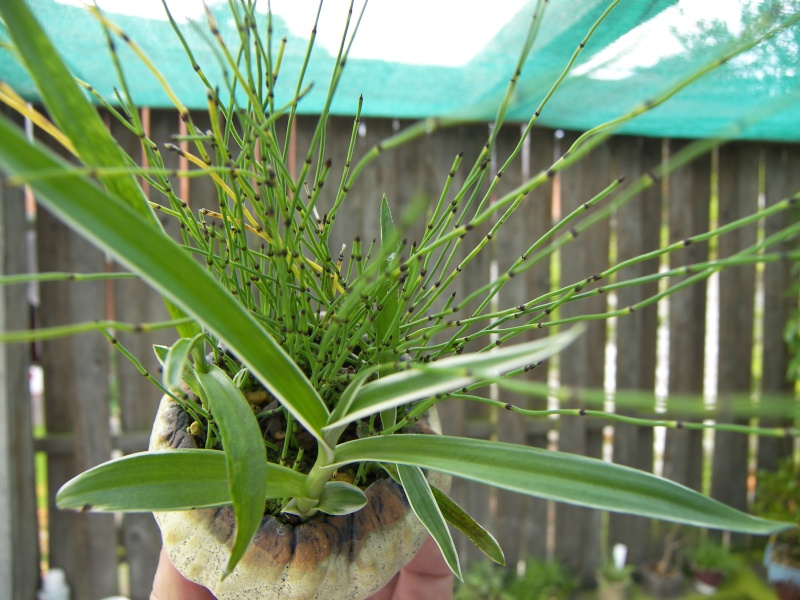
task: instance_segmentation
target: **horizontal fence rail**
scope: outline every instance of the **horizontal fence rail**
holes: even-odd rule
[[[29,357],[24,347],[0,347],[4,440],[16,429],[17,441],[6,443],[0,491],[3,506],[20,506],[24,519],[0,527],[15,530],[13,556],[0,567],[18,569],[27,586],[15,584],[15,592],[4,597],[27,598],[38,572],[36,556],[42,553],[50,567],[64,568],[75,598],[93,599],[124,592],[134,600],[148,599],[161,537],[150,515],[100,515],[60,512],[53,507],[54,492],[70,477],[113,456],[145,449],[159,397],[158,391],[97,332],[36,343],[36,357],[44,376],[43,418],[34,448],[46,455],[48,500],[46,547],[34,535],[32,446],[27,401],[20,403],[20,376]],[[597,396],[636,393],[651,407],[680,397],[683,407],[716,400],[720,420],[742,422],[729,410],[735,398],[761,395],[764,403],[792,396],[793,384],[786,380],[787,351],[781,335],[797,297],[786,294],[794,280],[788,264],[779,262],[759,267],[743,265],[672,295],[661,310],[655,304],[622,318],[591,322],[585,335],[555,359],[529,372],[530,380],[572,390],[560,403],[561,408],[596,407]],[[678,241],[751,213],[800,189],[800,147],[736,142],[688,164],[648,188],[606,220],[584,232],[554,257],[515,277],[495,300],[500,307],[516,306],[559,285],[587,279],[610,264],[657,248],[663,240]],[[483,437],[578,453],[662,474],[746,510],[753,468],[771,468],[792,450],[791,439],[759,438],[753,466],[748,436],[681,429],[662,430],[584,417],[533,419],[483,405],[446,401],[440,411],[445,433]],[[646,519],[565,506],[456,480],[453,498],[496,535],[511,566],[528,557],[557,558],[588,583],[610,544],[625,542],[634,565],[653,560],[661,553],[658,529]],[[463,298],[494,273],[503,273],[557,219],[589,200],[619,176],[630,182],[655,169],[687,142],[617,136],[591,152],[588,158],[531,192],[490,248],[470,264],[455,293]],[[349,192],[335,225],[331,248],[378,236],[380,197],[385,193],[396,215],[418,198],[437,200],[457,153],[464,151],[464,165],[474,161],[488,134],[488,126],[475,123],[441,131],[378,157]],[[168,319],[160,299],[136,278],[99,281],[40,283],[34,322],[42,327],[103,319],[141,323]],[[119,268],[41,209],[35,218],[37,268],[42,272],[110,272]],[[655,259],[634,264],[625,274],[634,277],[730,254],[781,225],[768,220],[763,231],[755,226],[709,244],[693,244],[669,256],[668,263]],[[503,174],[498,196],[551,165],[576,136],[539,129]],[[2,184],[1,275],[26,269],[25,245],[18,237],[27,227],[19,189]],[[631,305],[660,291],[657,281],[647,285],[592,297],[563,307],[561,317]],[[159,368],[150,347],[171,342],[170,333],[116,333],[120,344],[142,359],[145,370],[155,374]],[[329,122],[326,145],[335,173],[343,168],[353,120],[336,117]],[[214,208],[216,193],[212,180],[194,178],[172,182],[191,209]],[[5,286],[0,311],[5,329],[21,329],[29,322],[30,308],[14,286]],[[386,119],[362,121],[355,152],[356,158],[406,124]],[[163,146],[180,128],[176,112],[144,111],[152,140]],[[520,127],[508,125],[500,131],[491,168],[501,165],[519,142]],[[291,143],[296,161],[301,164],[316,121],[301,116]],[[531,410],[553,407],[557,399],[490,391],[506,402]],[[114,122],[111,128],[130,155],[140,157],[139,140]],[[468,540],[458,537],[461,553],[467,563],[479,555]],[[187,168],[178,155],[165,153],[168,168]],[[335,185],[320,200],[320,214],[331,205]],[[636,409],[620,404],[616,412],[636,417]],[[24,464],[25,472],[7,473],[9,464]],[[798,219],[786,210],[776,219]]]

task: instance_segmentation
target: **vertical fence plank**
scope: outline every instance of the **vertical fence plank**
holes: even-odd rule
[[[72,434],[72,450],[64,454],[49,454],[48,463],[50,565],[65,569],[75,598],[97,598],[117,593],[116,537],[113,516],[57,511],[53,495],[69,478],[110,458],[111,446],[109,426],[108,367],[108,343],[98,334],[83,335],[46,341],[42,345],[42,364],[44,377],[46,426],[48,434]],[[40,209],[37,216],[37,251],[40,272],[56,271],[96,273],[105,270],[104,256],[45,211]],[[52,282],[42,285],[40,321],[42,327],[89,321],[105,317],[106,302],[104,282]]]
[[[547,557],[547,501],[500,490],[497,495],[497,515],[495,521],[495,533],[505,552],[507,563],[513,568],[516,562],[530,556],[541,560]],[[551,225],[552,201],[552,183],[548,181],[527,195],[513,217],[506,222],[492,241],[495,247],[499,274],[504,274]],[[553,133],[536,130],[527,146],[502,174],[501,184],[497,193],[498,197],[516,188],[531,176],[549,167],[553,157]],[[548,291],[550,286],[549,260],[545,259],[511,279],[499,294],[500,309],[524,304]],[[551,422],[547,420],[532,422],[530,418],[509,411],[494,409],[496,420],[496,436],[499,440],[522,445],[547,446],[547,431]],[[499,134],[497,144],[498,169],[502,168],[505,161],[518,144],[521,132],[519,126],[506,125]],[[528,409],[546,409],[546,400],[503,391],[500,400]],[[547,381],[548,364],[544,363],[526,375],[530,380]],[[518,336],[513,342],[518,343],[545,336],[548,331],[541,329]],[[522,324],[527,318],[522,317],[510,325]]]
[[[721,272],[719,280],[719,299],[718,402],[720,421],[746,424],[748,420],[734,417],[732,405],[735,397],[745,397],[751,392],[752,380],[754,300],[755,296],[755,266],[741,266]],[[721,148],[719,152],[719,225],[723,226],[737,219],[754,213],[758,208],[759,147],[751,143],[736,143]],[[747,510],[748,436],[718,431],[714,435],[714,447],[711,486],[711,496],[741,510]],[[719,237],[718,246],[720,259],[756,243],[757,230],[754,224]]]
[[[529,229],[512,236],[512,240],[521,240],[524,251],[552,226],[553,197],[553,183],[550,179],[528,195],[519,224]],[[549,502],[541,499],[525,497],[522,515],[526,515],[519,524],[527,541],[526,554],[538,560],[544,560],[549,555],[548,540],[551,527],[549,520]],[[531,135],[529,152],[524,150],[522,162],[523,179],[534,176],[550,167],[555,157],[554,131],[534,129]],[[525,273],[524,280],[527,292],[525,300],[535,299],[551,290],[551,271],[549,258],[541,261]],[[547,448],[549,444],[549,434],[555,422],[548,419],[527,424],[527,443],[534,447]],[[547,382],[551,366],[548,361],[527,374],[532,381]],[[528,399],[527,406],[532,409],[542,409],[547,407],[547,398]],[[546,335],[548,331],[542,330],[541,335]]]
[[[762,401],[767,406],[774,402],[769,396],[773,394],[793,394],[794,383],[787,375],[789,359],[788,349],[783,337],[784,329],[792,313],[797,307],[797,293],[786,293],[797,280],[797,272],[792,273],[793,265],[785,261],[764,265],[764,304],[762,378]],[[770,206],[800,190],[800,150],[795,146],[768,145],[765,151],[765,203]],[[792,454],[793,438],[772,438],[760,437],[758,441],[758,469],[775,470],[778,460]],[[765,235],[769,236],[781,228],[800,219],[800,215],[795,207],[765,222]],[[761,424],[778,426],[791,425],[791,419],[761,418]],[[795,241],[782,243],[776,250],[787,251],[799,247]]]
[[[487,131],[485,125],[468,125],[438,132],[425,140],[424,151],[420,158],[422,168],[420,174],[425,184],[425,192],[432,204],[424,217],[428,219],[440,196],[457,154],[462,151],[463,159],[459,168],[455,173],[446,201],[450,203],[461,188],[481,146],[486,141]],[[453,480],[450,496],[479,522],[495,534],[504,550],[506,546],[497,534],[491,517],[490,504],[491,491],[487,486],[457,478]],[[444,433],[448,435],[463,436],[472,435],[474,425],[485,423],[485,407],[456,400],[449,400],[438,405]],[[483,252],[455,281],[456,303],[462,302],[466,296],[488,273],[488,265],[484,259],[487,252]],[[485,560],[466,536],[457,533],[454,539],[464,567],[472,560]],[[479,233],[474,236],[465,238],[466,248],[471,249],[480,240]],[[474,304],[461,310],[454,318],[466,316],[475,308]],[[468,251],[463,246],[456,257],[457,261],[463,259]],[[448,336],[453,333],[449,331],[442,334]]]
[[[28,388],[29,346],[1,344],[0,349],[0,516],[0,580],[0,597],[12,600],[28,600],[35,597],[39,576],[39,557],[33,451],[31,406]],[[0,176],[0,276],[24,273],[28,267],[26,260],[27,228],[24,210],[24,195],[21,186],[9,187],[4,177]],[[30,308],[26,297],[26,285],[0,286],[0,332],[28,328]]]
[[[651,395],[655,389],[657,310],[656,305],[652,305],[617,320],[616,345],[616,386],[618,390],[638,391]],[[617,245],[617,261],[623,261],[658,248],[661,222],[661,189],[658,181],[617,211],[616,241]],[[641,175],[658,166],[661,159],[661,141],[626,137],[613,139],[614,174],[624,175],[630,183],[637,181]],[[613,462],[649,472],[653,470],[653,429],[619,423],[614,425],[613,450]],[[609,522],[609,544],[624,543],[628,548],[628,560],[633,564],[640,564],[650,558],[650,521],[639,517],[611,514]],[[656,294],[658,290],[657,281],[648,284],[620,290],[617,296],[619,308],[630,306]],[[633,265],[621,273],[620,279],[630,279],[656,273],[659,267],[657,259]],[[634,416],[637,411],[624,407],[617,407],[616,412]]]
[[[138,370],[135,366],[118,354],[116,373],[119,398],[121,432],[131,439],[137,450],[145,450],[148,437],[158,406],[160,393]],[[130,600],[145,600],[149,598],[161,546],[159,531],[151,514],[130,513],[122,516],[122,540],[128,565]],[[169,316],[162,299],[140,279],[116,280],[113,286],[113,303],[116,320],[129,323],[142,323],[167,320]],[[117,338],[120,344],[137,357],[148,372],[158,378],[159,364],[152,350],[153,344],[171,345],[176,337],[173,329],[148,333],[118,333]],[[178,128],[178,118],[174,111],[153,111],[150,116],[150,137],[161,147]],[[112,125],[112,133],[130,156],[136,158],[142,155],[140,140],[115,121]],[[166,168],[177,168],[177,157],[173,154],[165,154]],[[178,228],[160,212],[156,214],[170,230]],[[151,192],[151,200],[163,203],[163,196]]]
[[[461,309],[453,315],[457,319],[472,316],[477,311],[482,299],[478,297],[467,303],[464,299],[490,279],[496,249],[489,244],[464,267],[455,283],[456,301]],[[498,512],[504,509],[498,505],[499,490],[476,482],[469,481],[463,483],[466,510],[479,522],[495,535],[504,550],[515,540],[504,539],[498,528]],[[481,156],[490,131],[486,124],[475,124],[458,129],[458,140],[464,153],[460,174],[464,179]],[[486,438],[492,437],[493,419],[496,415],[489,406],[475,402],[466,402],[462,407],[464,419],[464,436]],[[474,194],[475,198],[471,208],[464,216],[465,208],[463,204],[456,212],[463,222],[468,222],[473,215],[477,205],[486,194],[491,176],[490,157],[486,157],[481,167],[485,174],[482,185],[473,184],[466,193],[465,200]],[[483,239],[495,221],[495,215],[485,223],[476,227],[464,237],[455,257],[455,261],[462,261]],[[492,341],[488,335],[469,341],[464,351],[475,351],[488,345]],[[468,548],[467,559],[484,560],[483,556],[474,547]],[[474,324],[467,332],[468,336],[475,333],[485,322]],[[491,394],[489,387],[474,391],[478,395],[487,396]],[[460,185],[451,192],[451,200],[462,186]],[[465,181],[459,177],[459,184]]]
[[[556,508],[556,556],[587,583],[593,580],[595,568],[599,561],[600,529],[600,512],[559,503]],[[602,389],[604,385],[605,367],[606,321],[590,322],[584,335],[560,354],[560,381],[564,385]],[[608,267],[609,239],[608,220],[603,220],[563,247],[560,254],[561,272],[561,285],[582,285],[590,277]],[[610,148],[607,144],[596,149],[583,161],[561,174],[561,214],[566,215],[593,197],[612,181]],[[559,450],[599,458],[602,453],[602,423],[581,418],[562,418],[559,424]],[[565,304],[559,311],[564,318],[581,314],[606,312],[606,295],[599,294],[590,298]],[[563,139],[565,150],[573,142],[574,136],[570,134]],[[579,408],[578,403],[568,403],[570,407]]]
[[[702,395],[703,389],[706,301],[706,283],[702,282],[679,291],[669,297],[669,367],[668,386],[669,394],[689,394]],[[675,242],[708,230],[711,175],[711,156],[703,156],[673,172],[668,179],[668,203],[669,243]],[[702,483],[702,433],[697,431],[669,429],[666,434],[663,476],[700,491]],[[706,243],[691,245],[670,255],[670,268],[707,260],[708,248]],[[674,155],[685,143],[672,141],[669,152]],[[681,280],[673,277],[668,284],[674,285]]]

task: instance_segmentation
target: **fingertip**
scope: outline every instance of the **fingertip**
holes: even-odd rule
[[[205,588],[184,578],[172,564],[167,555],[166,551],[162,549],[159,558],[159,562],[153,584],[150,600],[215,600],[213,595]]]

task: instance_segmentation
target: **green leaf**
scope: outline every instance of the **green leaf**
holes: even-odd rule
[[[258,422],[247,400],[224,371],[215,365],[209,365],[207,373],[196,371],[196,375],[205,392],[209,407],[219,428],[227,466],[227,472],[236,523],[236,532],[230,558],[223,577],[231,573],[247,549],[259,526],[264,513],[264,502],[263,491],[265,487],[267,474],[267,457]]]
[[[136,453],[104,463],[82,473],[64,484],[56,495],[56,505],[62,509],[90,510],[100,512],[144,512],[218,507],[232,504],[224,453],[214,450],[194,449]],[[280,465],[268,464],[264,498],[281,498],[302,494],[305,476]]]
[[[381,306],[375,321],[377,342],[389,349],[395,348],[399,332],[399,291],[391,292],[393,282],[385,271],[383,274],[384,282],[380,288],[378,295]],[[381,246],[386,256],[386,269],[395,261],[396,245],[396,233],[390,209],[385,194],[381,201],[380,216]]]
[[[338,419],[325,426],[324,432],[336,430],[356,420],[414,401],[453,391],[477,381],[497,379],[507,372],[554,355],[568,345],[583,331],[583,327],[574,327],[569,330],[538,340],[481,353],[463,354],[428,364],[411,363],[410,368],[364,384],[348,398],[348,402],[337,408]]]
[[[459,580],[463,581],[458,555],[451,536],[450,531],[424,475],[419,467],[398,464],[397,468],[400,479],[412,509],[437,544],[446,562],[453,573]]]
[[[6,30],[10,36],[28,72],[35,82],[51,119],[71,141],[82,162],[89,167],[112,167],[126,165],[125,155],[93,106],[75,80],[56,50],[24,1],[0,2],[0,15],[7,26]],[[150,208],[146,196],[131,173],[110,175],[99,175],[99,179],[110,192],[112,201],[125,203],[149,222],[152,227],[160,229],[160,224]],[[192,337],[202,330],[197,323],[184,323],[176,326],[181,337]],[[187,316],[178,307],[167,301],[167,308],[173,320]]]
[[[184,373],[187,369],[188,365],[188,358],[193,347],[198,341],[202,343],[204,335],[200,334],[191,339],[185,338],[178,339],[169,350],[165,357],[163,364],[162,381],[166,389],[173,391],[179,389],[184,379]]]
[[[62,509],[141,512],[150,511],[219,507],[230,503],[226,466],[223,453],[211,450],[177,450],[132,454],[100,465],[81,474],[64,484],[56,495],[56,505]]]
[[[106,251],[203,324],[249,367],[253,373],[310,433],[322,441],[321,429],[329,415],[327,407],[303,373],[269,334],[232,295],[183,249],[126,205],[115,200],[91,181],[77,175],[35,179],[30,184],[40,201],[65,223],[98,247]],[[28,142],[23,133],[5,117],[0,114],[0,166],[11,175],[42,170],[69,173],[69,166],[38,144]]]
[[[481,552],[498,564],[505,565],[505,559],[502,549],[494,537],[478,523],[460,506],[448,496],[432,485],[431,490],[442,514],[448,523],[460,531],[470,539]]]
[[[334,467],[360,461],[392,462],[437,470],[478,482],[538,497],[594,508],[643,516],[697,526],[757,534],[769,534],[789,528],[788,524],[758,518],[739,511],[671,481],[637,470],[591,458],[506,443],[475,439],[417,434],[403,434],[365,438],[345,443],[336,448]]]
[[[91,167],[126,165],[125,154],[111,135],[95,107],[90,102],[65,65],[56,49],[39,24],[25,2],[2,2],[0,6],[0,13],[7,26],[7,31],[24,63],[26,69],[35,82],[51,119],[71,141],[83,163]],[[123,201],[152,222],[153,226],[158,222],[149,207],[147,199],[131,173],[99,177],[109,191],[115,195],[115,202]]]
[[[331,515],[343,515],[350,514],[359,510],[365,506],[367,502],[367,498],[364,492],[356,486],[343,481],[328,481],[323,489],[317,509],[321,512]]]
[[[367,498],[364,492],[358,487],[343,481],[329,481],[325,485],[316,506],[309,511],[303,512],[297,508],[296,498],[292,499],[287,505],[282,512],[293,514],[304,517],[308,517],[320,512],[331,515],[346,515],[358,511],[366,505]]]
[[[399,289],[392,292],[393,285],[388,273],[383,273],[384,281],[377,295],[381,305],[375,321],[377,343],[387,348],[377,359],[377,363],[391,362],[397,359],[391,352],[396,346],[399,335],[400,313]],[[397,236],[390,208],[385,193],[381,200],[380,215],[381,247],[385,250],[389,247],[386,260],[387,271],[395,259]],[[396,406],[381,411],[381,421],[384,429],[390,429],[396,422]]]
[[[202,391],[193,370],[188,363],[184,362],[181,377],[185,384],[186,383],[194,395],[200,397],[202,396]],[[170,351],[170,348],[162,345],[153,345],[153,350],[159,363],[164,367],[168,355]],[[162,379],[166,380],[166,376],[162,376]]]

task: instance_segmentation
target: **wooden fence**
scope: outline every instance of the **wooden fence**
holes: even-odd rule
[[[40,343],[37,358],[44,372],[44,436],[32,440],[26,374],[30,354],[24,346],[0,346],[0,430],[3,452],[0,465],[0,528],[9,542],[0,555],[0,597],[32,599],[39,573],[38,556],[45,554],[50,567],[65,568],[75,598],[93,600],[124,591],[135,600],[148,599],[160,541],[151,515],[110,516],[61,512],[53,508],[53,492],[71,476],[116,454],[144,450],[159,394],[100,334],[88,334]],[[604,389],[612,372],[616,389],[655,392],[657,367],[669,373],[666,382],[670,394],[690,394],[702,402],[707,351],[717,357],[718,401],[753,391],[752,369],[754,348],[760,348],[758,393],[791,393],[782,329],[797,298],[786,294],[791,282],[790,265],[776,262],[761,269],[740,267],[719,277],[718,308],[709,314],[705,282],[673,295],[663,319],[654,305],[613,322],[593,322],[584,336],[556,360],[533,371],[531,377],[580,388]],[[717,223],[724,224],[756,210],[760,195],[768,205],[800,189],[800,147],[735,142],[678,170],[621,208],[612,219],[593,227],[560,251],[557,274],[562,282],[580,281],[608,266],[610,254],[621,260],[656,248],[662,235],[672,242],[708,229],[713,184],[719,197]],[[705,456],[702,433],[685,430],[667,430],[662,450],[654,452],[654,429],[620,425],[580,417],[534,420],[490,408],[447,402],[441,411],[446,433],[488,437],[601,457],[610,446],[614,461],[651,472],[662,458],[664,475],[701,490],[707,473],[712,495],[743,510],[748,505],[748,476],[752,471],[747,437],[717,433],[711,457]],[[589,158],[533,192],[494,243],[491,256],[481,257],[460,284],[459,295],[486,278],[494,265],[501,274],[552,223],[553,214],[566,214],[622,175],[632,182],[687,142],[619,137],[593,151]],[[555,556],[588,581],[601,559],[602,513],[529,498],[456,480],[454,498],[497,536],[511,565],[521,558]],[[471,164],[487,137],[486,125],[468,125],[441,132],[379,157],[349,194],[333,247],[359,236],[369,241],[378,232],[378,206],[383,191],[396,207],[422,194],[437,199],[456,152],[465,151],[464,164]],[[132,323],[166,319],[160,300],[137,280],[42,283],[35,322],[44,327],[108,317]],[[95,272],[116,268],[101,254],[39,209],[35,225],[39,271]],[[21,188],[0,185],[0,275],[26,271],[24,236],[27,228]],[[551,131],[537,131],[519,159],[502,175],[502,189],[510,190],[529,176],[547,168],[575,136],[560,139]],[[608,521],[607,543],[625,542],[634,564],[650,560],[659,552],[652,522],[640,518],[613,514]],[[527,271],[502,290],[501,305],[516,305],[551,288],[551,270],[548,266]],[[32,451],[47,453],[47,548],[37,542]],[[30,313],[23,286],[0,286],[0,327],[11,330],[26,327]],[[119,342],[142,358],[150,372],[158,370],[149,348],[154,343],[170,343],[170,334],[119,334]],[[336,168],[342,167],[353,120],[336,117],[330,121],[327,150]],[[396,121],[369,119],[357,141],[357,157],[402,125]],[[174,182],[194,209],[213,205],[216,195],[208,180]],[[180,128],[176,113],[148,112],[151,139],[162,145]],[[757,446],[757,467],[768,467],[792,450],[791,440],[761,438]],[[759,230],[752,227],[721,239],[713,251],[724,257],[755,240]],[[709,245],[694,244],[670,256],[670,266],[705,260]],[[503,161],[519,140],[519,127],[507,125],[499,134],[497,156]],[[625,307],[658,291],[658,283],[618,292],[616,303]],[[598,295],[576,306],[566,305],[564,313],[606,311],[609,295]],[[296,147],[305,148],[312,131],[312,120],[301,118]],[[113,124],[121,144],[136,157],[139,141]],[[547,399],[515,397],[508,400],[532,408],[546,407]],[[659,325],[668,336],[668,350],[658,359]],[[631,275],[655,272],[657,262],[632,266]],[[476,557],[468,541],[458,538],[465,561]],[[706,345],[707,332],[718,331],[716,349]],[[763,305],[756,311],[755,299],[763,293]],[[611,341],[617,355],[605,351]],[[766,223],[767,234],[777,223]]]

